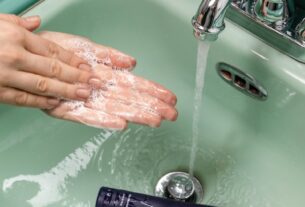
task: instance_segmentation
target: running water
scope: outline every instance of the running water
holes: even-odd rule
[[[203,91],[204,85],[204,80],[207,62],[208,53],[209,51],[210,43],[206,41],[199,41],[198,47],[197,60],[196,82],[196,85],[194,95],[193,117],[192,130],[192,143],[190,160],[190,164],[189,168],[191,176],[194,172],[194,168],[195,160],[198,148],[197,147],[199,135],[199,129],[200,111],[202,100]]]

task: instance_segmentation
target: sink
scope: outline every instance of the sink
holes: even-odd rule
[[[154,188],[159,178],[172,171],[188,171],[192,144],[192,110],[195,80],[197,43],[192,34],[191,19],[201,0],[90,0],[86,1],[76,0],[54,1],[46,0],[25,15],[40,14],[43,20],[42,30],[51,30],[72,33],[88,37],[97,42],[117,48],[136,57],[138,61],[138,66],[134,73],[156,81],[166,86],[177,94],[179,117],[175,123],[163,123],[161,127],[156,129],[131,124],[129,128],[122,132],[115,132],[93,128],[74,123],[54,119],[37,110],[0,105],[0,202],[1,206],[49,207],[62,206],[81,207],[94,206],[98,190],[102,186],[106,186],[150,194],[154,194]],[[196,158],[194,174],[204,187],[204,203],[220,207],[269,207],[302,206],[305,202],[305,159],[305,126],[305,66],[272,48],[252,34],[230,21],[226,21],[226,28],[217,41],[211,45],[208,61],[201,115],[200,137]],[[269,93],[265,101],[256,100],[228,85],[218,74],[216,68],[219,62],[227,63],[250,75],[260,82]]]
[[[0,13],[9,13],[18,14],[34,5],[35,4],[39,3],[39,0],[30,0],[16,1],[4,0],[0,0]]]

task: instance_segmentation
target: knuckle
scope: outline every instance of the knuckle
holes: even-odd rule
[[[48,45],[47,50],[48,48],[48,52],[50,56],[51,57],[55,58],[57,57],[59,53],[59,49],[57,45],[55,43],[51,42],[49,42]]]
[[[12,23],[19,24],[21,23],[20,18],[18,16],[11,14],[10,14],[6,16],[8,17],[8,18]]]
[[[90,77],[90,74],[87,72],[79,70],[78,72],[77,70],[77,75],[76,79],[77,77],[76,81],[79,82],[83,83],[84,81],[84,83],[87,82]]]
[[[18,42],[23,42],[25,40],[25,36],[23,31],[15,31],[14,34],[14,39]]]
[[[39,92],[45,93],[46,91],[47,93],[48,87],[48,81],[44,78],[40,78],[37,82],[36,86],[36,90]]]
[[[88,64],[86,63],[88,62],[83,59],[79,57],[72,53],[71,54],[71,55],[68,59],[68,64],[72,66],[79,67],[79,65],[84,64]]]
[[[62,71],[62,67],[61,63],[57,60],[56,61],[55,59],[51,61],[50,66],[51,77],[60,77]]]
[[[16,40],[16,37],[20,37],[20,36],[24,37],[24,33],[22,29],[23,28],[18,27],[16,24],[12,24],[12,21],[15,22],[15,20],[13,20],[11,20],[15,18],[13,17],[9,17],[10,20],[8,21],[0,20],[1,24],[1,36],[6,37],[10,40]],[[16,20],[17,21],[19,21],[20,20]]]
[[[6,70],[1,70],[0,68],[1,73],[0,74],[0,95],[1,97],[1,93],[6,91],[1,87],[5,87],[10,80],[11,82],[13,74],[11,73],[9,72],[11,71],[4,69]]]
[[[72,66],[74,66],[76,62],[75,59],[75,55],[72,53],[68,52],[67,63],[68,64]]]
[[[34,105],[40,108],[47,108],[47,103],[45,99],[46,98],[39,97],[35,97],[33,101]]]
[[[71,98],[71,99],[75,98],[72,94],[71,92],[75,90],[74,89],[73,87],[69,87],[68,83],[67,85],[66,83],[63,88],[63,96],[66,98]]]
[[[6,38],[12,41],[17,42],[21,42],[25,39],[25,35],[23,30],[15,26],[10,25],[6,25],[2,34],[6,36]]]
[[[0,52],[0,58],[3,62],[8,64],[10,65],[15,64],[13,65],[20,64],[24,59],[24,53],[21,51],[15,48],[9,47],[5,49],[5,46]]]
[[[28,98],[28,94],[27,94],[24,92],[18,92],[15,97],[15,101],[16,105],[26,105],[27,103]]]
[[[20,65],[23,61],[24,59],[24,55],[26,55],[22,52],[18,50],[13,50],[15,51],[11,52],[8,58],[8,61],[12,64]]]

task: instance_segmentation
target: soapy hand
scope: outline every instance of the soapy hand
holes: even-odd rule
[[[176,100],[176,96],[171,92],[158,84],[140,77],[136,76],[129,72],[136,64],[135,59],[116,50],[111,48],[96,44],[87,39],[80,37],[61,33],[49,32],[42,32],[40,36],[59,45],[82,58],[86,60],[92,67],[93,72],[98,79],[92,87],[93,91],[88,100],[84,101],[62,101],[59,106],[46,111],[49,115],[59,118],[83,123],[91,126],[104,128],[121,129],[126,128],[128,122],[133,122],[148,125],[154,127],[158,127],[163,119],[174,121],[177,117],[177,112],[175,108]]]

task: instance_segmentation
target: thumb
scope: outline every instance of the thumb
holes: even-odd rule
[[[0,20],[2,20],[10,22],[20,26],[30,31],[32,31],[36,29],[40,26],[41,20],[39,16],[31,16],[23,18],[20,17],[15,15],[9,14],[0,14]]]

